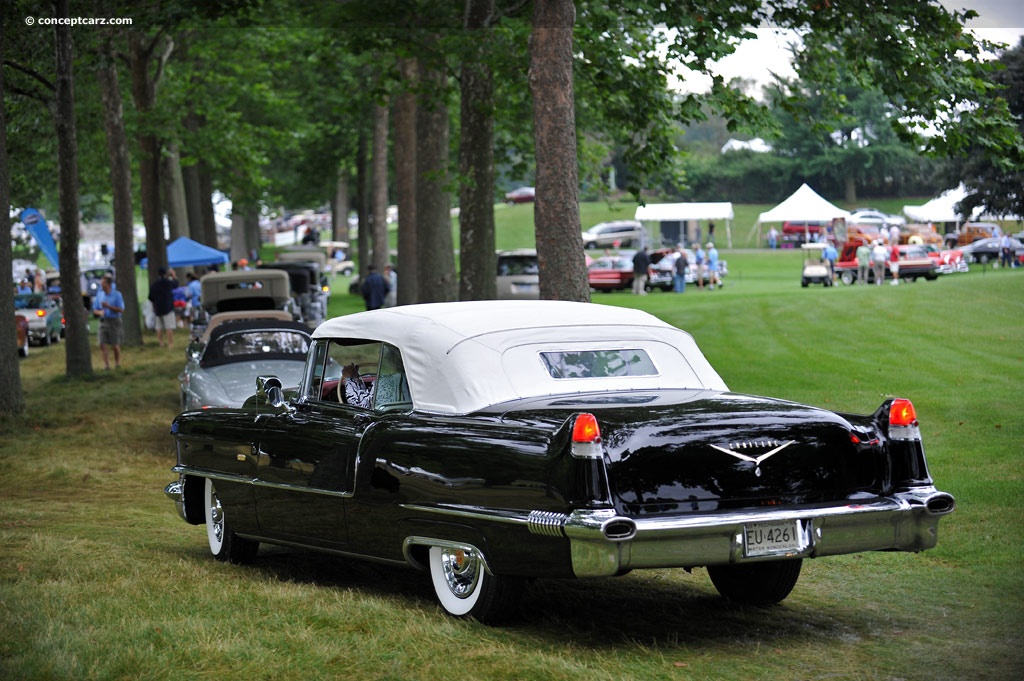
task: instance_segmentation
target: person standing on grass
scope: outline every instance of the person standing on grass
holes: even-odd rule
[[[95,297],[93,313],[99,318],[99,330],[98,334],[99,344],[105,369],[110,370],[108,347],[113,349],[115,367],[120,369],[121,349],[124,334],[122,317],[124,310],[124,302],[122,294],[114,288],[112,275],[107,274],[102,277],[100,290]]]
[[[897,244],[895,242],[891,247],[889,264],[892,277],[891,285],[899,285],[900,255]]]
[[[681,293],[685,293],[686,275],[689,270],[689,262],[685,250],[679,245],[677,256],[674,263],[674,274],[673,278],[674,292]]]
[[[888,252],[881,240],[877,240],[873,242],[871,259],[873,272],[876,285],[880,285],[884,282],[888,258]]]
[[[863,239],[860,246],[856,250],[856,258],[858,266],[858,284],[865,285],[868,283],[869,272],[871,265],[871,248]]]
[[[186,309],[186,315],[189,322],[190,328],[194,326],[200,317],[201,309],[201,280],[193,273],[189,271],[186,275],[188,282],[186,286],[188,299],[188,305]]]
[[[714,290],[716,287],[721,288],[722,283],[718,273],[719,269],[719,255],[714,243],[709,241],[707,244],[707,259],[709,278],[710,290]]]
[[[152,304],[155,317],[155,324],[158,346],[164,347],[166,334],[166,347],[171,348],[173,344],[173,335],[176,324],[176,320],[174,304],[174,290],[177,286],[177,282],[171,278],[165,268],[160,268],[158,272],[159,277],[151,286],[148,298]]]
[[[646,295],[646,287],[648,276],[648,272],[651,262],[646,247],[641,247],[639,251],[633,256],[633,270],[634,274],[632,290],[634,295]]]
[[[377,271],[375,265],[368,265],[368,272],[366,278],[361,287],[361,291],[366,305],[366,310],[371,310],[380,309],[383,305],[386,297],[389,292],[389,285],[384,277]]]
[[[703,290],[704,288],[704,279],[706,272],[706,255],[700,243],[698,243],[695,250],[695,261],[697,268],[696,282],[699,288]]]

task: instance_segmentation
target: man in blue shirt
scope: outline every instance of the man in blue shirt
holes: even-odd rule
[[[828,267],[830,280],[834,281],[835,265],[838,258],[838,251],[831,241],[826,241],[826,245],[823,251],[823,257],[826,261]]]
[[[721,288],[722,284],[718,273],[719,265],[719,254],[713,242],[707,242],[707,267],[709,280],[710,290],[714,290],[717,287]]]
[[[123,324],[122,317],[124,310],[124,302],[122,294],[114,288],[112,275],[107,274],[102,277],[100,290],[94,299],[93,314],[100,318],[99,327],[99,344],[106,370],[110,369],[108,353],[108,346],[113,348],[115,367],[120,368],[121,346],[123,342]]]

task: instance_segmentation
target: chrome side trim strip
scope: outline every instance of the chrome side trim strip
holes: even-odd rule
[[[440,506],[428,506],[416,504],[399,504],[401,508],[414,512],[440,514],[459,518],[519,525],[528,525],[530,521],[528,515],[512,511],[504,511],[479,507],[450,505]]]
[[[298,492],[343,498],[351,498],[355,492],[349,491],[338,491],[295,485],[271,482],[257,478],[232,474],[219,473],[214,471],[178,465],[171,470],[182,475],[188,475],[248,485],[286,490],[292,492]]]

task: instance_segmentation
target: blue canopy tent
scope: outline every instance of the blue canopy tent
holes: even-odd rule
[[[229,258],[227,254],[219,250],[201,244],[187,237],[182,236],[177,239],[167,246],[168,263],[170,267],[182,267],[208,265],[225,264],[229,262]],[[140,264],[145,269],[148,264],[148,259],[143,259]]]

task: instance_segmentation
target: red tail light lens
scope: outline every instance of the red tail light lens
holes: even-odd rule
[[[916,413],[913,404],[908,400],[903,398],[894,400],[890,408],[890,414],[889,421],[891,426],[913,426],[917,425]]]
[[[575,443],[593,443],[600,442],[600,431],[595,415],[588,413],[581,413],[576,419],[573,429],[572,441]]]

